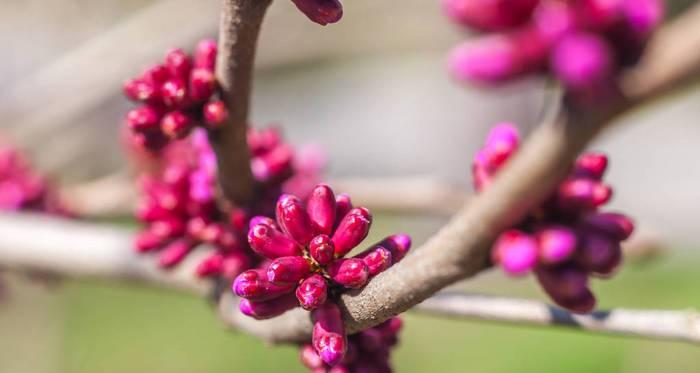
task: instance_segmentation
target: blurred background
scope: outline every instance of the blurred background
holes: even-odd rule
[[[394,177],[437,181],[470,192],[469,164],[490,125],[505,120],[516,122],[526,131],[536,125],[552,104],[552,94],[541,81],[524,81],[506,89],[480,90],[452,83],[443,66],[448,49],[467,36],[443,18],[438,0],[370,1],[346,1],[343,21],[324,28],[311,23],[286,0],[276,0],[265,22],[259,50],[252,119],[257,127],[279,122],[292,143],[322,143],[329,156],[328,176],[332,179]],[[122,116],[131,105],[121,95],[121,82],[160,57],[172,45],[190,49],[200,38],[216,36],[220,1],[154,0],[5,0],[0,3],[0,41],[5,49],[0,65],[0,131],[29,152],[36,164],[64,185],[77,185],[126,173],[127,164],[119,140]],[[107,284],[72,282],[49,288],[11,276],[7,302],[0,304],[0,372],[303,372],[293,347],[269,348],[254,338],[223,330],[205,301],[172,293]],[[591,148],[608,152],[612,162],[608,180],[616,188],[612,206],[638,219],[640,230],[664,242],[666,249],[659,257],[631,262],[615,280],[594,284],[602,307],[700,308],[700,240],[697,235],[700,187],[700,89],[690,89],[624,117],[624,123],[605,133]],[[699,348],[672,342],[654,342],[585,335],[581,333],[444,320],[408,314],[402,345],[393,357],[398,372],[515,372],[563,371],[572,372],[700,372]],[[396,230],[410,231],[420,243],[446,220],[447,216],[417,217],[386,213],[376,217],[375,238]],[[472,290],[545,299],[531,280],[505,280],[499,273],[490,273],[457,287]],[[669,1],[672,15],[692,1]]]

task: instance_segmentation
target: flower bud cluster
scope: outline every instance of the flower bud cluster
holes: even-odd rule
[[[56,191],[48,180],[34,169],[28,159],[16,148],[3,143],[0,147],[0,210],[7,211],[32,211],[65,216],[73,215],[60,199]]]
[[[347,337],[347,351],[339,363],[334,366],[328,365],[322,357],[318,354],[314,344],[307,344],[302,346],[300,352],[300,361],[313,373],[357,373],[361,372],[390,373],[392,369],[390,363],[391,349],[399,343],[398,334],[402,326],[402,320],[396,316],[376,326]],[[318,343],[328,343],[332,338],[327,336],[325,341],[322,337],[317,339]],[[330,302],[328,307],[338,307]]]
[[[324,26],[330,23],[336,23],[342,18],[343,12],[342,5],[339,0],[292,0],[292,1],[300,11],[306,15],[310,20]]]
[[[410,248],[410,237],[404,234],[392,235],[351,257],[345,257],[367,237],[372,221],[372,216],[366,208],[353,206],[349,196],[342,194],[336,196],[331,188],[320,183],[312,191],[306,202],[295,196],[287,194],[280,196],[276,206],[276,220],[261,216],[251,218],[248,241],[253,251],[270,260],[260,268],[247,271],[237,277],[233,285],[233,292],[241,298],[240,309],[244,314],[259,319],[275,317],[297,306],[313,312],[315,323],[313,344],[318,354],[326,364],[335,365],[341,361],[347,347],[339,311],[332,301],[333,296],[347,289],[357,289],[363,287],[371,277],[375,276],[403,258]]]
[[[225,105],[217,96],[217,84],[214,71],[217,52],[216,40],[206,39],[198,43],[193,58],[181,49],[173,49],[168,51],[163,62],[149,67],[138,77],[127,80],[124,84],[123,91],[126,97],[142,105],[127,112],[125,123],[132,133],[135,141],[144,148],[154,151],[162,149],[169,141],[184,138],[197,126],[204,126],[210,129],[216,129],[223,125],[228,115]]]
[[[637,62],[649,38],[662,20],[664,11],[663,0],[443,0],[445,12],[455,23],[491,34],[461,44],[451,53],[449,65],[451,73],[458,79],[484,83],[496,83],[538,72],[549,71],[576,97],[587,99],[611,90],[613,78],[618,71]]]
[[[602,181],[608,162],[606,155],[590,152],[582,155],[577,159],[566,179],[562,181],[543,204],[537,207],[517,225],[499,235],[492,249],[492,261],[510,275],[523,275],[533,271],[545,291],[557,304],[574,312],[589,312],[595,307],[595,298],[589,288],[589,277],[610,277],[620,265],[622,260],[620,243],[632,234],[634,227],[632,220],[625,215],[599,211],[599,207],[607,203],[612,195],[612,188]],[[503,123],[494,127],[488,135],[485,145],[475,156],[472,169],[474,184],[477,191],[487,188],[497,172],[519,148],[519,135],[514,125]]]

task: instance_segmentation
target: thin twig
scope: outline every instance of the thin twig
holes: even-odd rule
[[[597,311],[590,314],[581,315],[573,314],[559,308],[538,301],[490,296],[479,294],[449,293],[441,293],[433,296],[414,308],[418,312],[440,317],[480,320],[534,326],[555,326],[597,333],[665,340],[685,341],[696,344],[700,344],[700,315],[694,310],[681,311],[673,310],[647,310],[617,309],[609,311]]]
[[[222,6],[216,74],[223,98],[229,113],[228,119],[221,129],[210,132],[210,140],[217,157],[219,180],[223,193],[230,201],[241,204],[251,202],[254,197],[254,182],[250,167],[250,155],[246,140],[248,125],[248,117],[252,87],[253,69],[257,42],[263,18],[271,0],[222,0]]]

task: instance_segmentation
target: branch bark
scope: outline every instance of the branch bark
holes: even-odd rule
[[[248,117],[252,87],[253,69],[258,37],[263,19],[271,0],[222,0],[222,4],[216,73],[223,100],[229,112],[228,119],[221,129],[210,132],[210,139],[217,158],[220,185],[224,195],[230,201],[241,204],[251,202],[254,197],[254,182],[250,167],[250,155],[246,139],[248,126]]]

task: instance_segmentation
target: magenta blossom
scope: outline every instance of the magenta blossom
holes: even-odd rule
[[[589,276],[605,277],[612,275],[619,266],[622,258],[620,243],[631,235],[634,228],[632,221],[623,214],[600,212],[598,208],[608,202],[612,195],[612,189],[601,181],[607,166],[607,156],[597,153],[585,153],[577,160],[568,177],[558,185],[546,202],[536,208],[517,225],[499,235],[492,249],[492,261],[510,275],[522,275],[534,271],[541,285],[556,303],[575,312],[589,312],[595,307],[595,299],[588,286]],[[492,129],[483,148],[476,155],[472,169],[475,187],[478,191],[487,188],[496,173],[515,153],[519,146],[519,137],[516,127],[503,122]]]

